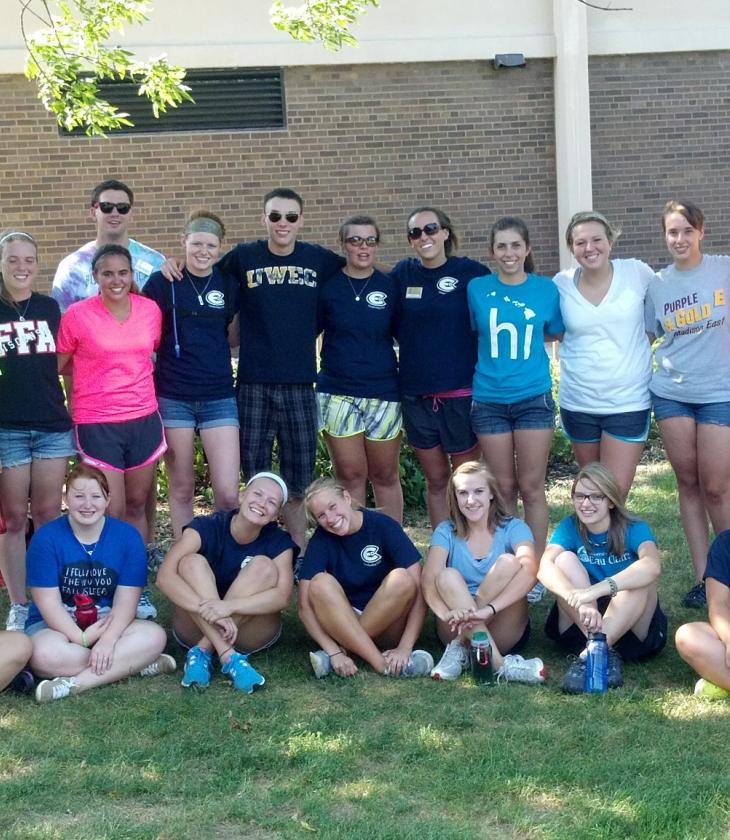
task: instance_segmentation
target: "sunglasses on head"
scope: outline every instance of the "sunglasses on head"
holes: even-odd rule
[[[430,237],[442,229],[441,225],[437,223],[428,223],[421,228],[417,227],[410,228],[408,231],[408,240],[419,240],[423,233]]]
[[[346,238],[345,242],[352,246],[359,246],[364,244],[368,247],[373,247],[377,246],[379,241],[378,237],[373,235],[365,237],[355,235]]]
[[[299,220],[300,214],[296,212],[288,212],[284,214],[278,211],[270,211],[267,216],[269,220],[273,223],[279,222],[284,217],[286,221],[293,224]]]
[[[128,202],[104,202],[96,202],[93,206],[98,208],[104,214],[111,214],[115,208],[122,216],[128,214],[131,208],[131,204]]]

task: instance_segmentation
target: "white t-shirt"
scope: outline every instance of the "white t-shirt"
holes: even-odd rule
[[[560,302],[565,332],[559,351],[560,367],[559,400],[561,408],[593,414],[614,414],[643,410],[650,406],[649,383],[651,375],[651,349],[645,332],[644,319],[644,300],[649,283],[658,276],[648,265],[636,259],[613,259],[612,263],[614,272],[611,284],[603,300],[597,306],[590,302],[580,293],[575,282],[579,269],[568,269],[558,273],[554,279],[560,293]]]

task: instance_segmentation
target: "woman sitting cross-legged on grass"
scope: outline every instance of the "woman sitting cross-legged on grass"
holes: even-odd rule
[[[407,677],[426,675],[434,664],[429,652],[413,649],[422,627],[427,608],[421,594],[419,552],[397,522],[385,514],[353,505],[350,494],[332,478],[319,478],[311,484],[304,495],[308,517],[318,526],[308,545],[300,572],[298,601],[299,615],[308,633],[321,649],[309,655],[316,677],[322,677],[334,672],[342,677],[353,676],[358,670],[353,654],[366,661],[378,674]]]
[[[176,666],[173,657],[162,653],[166,642],[165,630],[152,622],[135,618],[137,605],[147,574],[146,549],[138,532],[133,526],[105,515],[110,502],[108,482],[101,470],[79,463],[67,477],[65,499],[69,513],[44,525],[35,534],[27,552],[27,570],[32,602],[25,630],[34,643],[30,666],[36,675],[45,678],[36,688],[36,700],[42,704],[138,674],[144,676],[173,672]],[[94,599],[98,619],[82,631],[75,619],[74,595],[87,594]]]
[[[546,635],[571,653],[580,654],[565,676],[562,687],[565,692],[578,693],[585,690],[585,639],[589,632],[605,632],[609,648],[608,687],[617,687],[623,684],[621,661],[644,659],[660,653],[666,642],[667,620],[658,603],[656,583],[662,569],[655,538],[647,524],[628,513],[623,506],[623,498],[616,479],[606,467],[598,463],[591,463],[581,468],[574,481],[571,495],[576,512],[560,522],[549,540],[539,568],[538,577],[548,590],[556,595],[556,601],[548,617],[545,629]]]
[[[532,533],[524,522],[508,514],[494,477],[482,462],[472,461],[459,465],[450,478],[447,491],[450,519],[439,524],[433,534],[424,571],[423,587],[426,601],[436,615],[438,636],[446,646],[443,656],[430,675],[436,680],[456,680],[468,664],[468,649],[473,631],[485,631],[489,634],[498,676],[508,681],[539,683],[545,681],[544,663],[538,658],[526,660],[516,653],[500,653],[521,649],[529,636],[529,624],[527,594],[536,582],[537,563]]]
[[[249,693],[266,681],[248,662],[248,654],[262,650],[276,643],[281,635],[281,613],[289,603],[293,587],[293,557],[298,548],[287,532],[280,528],[276,521],[288,497],[286,485],[278,475],[262,471],[252,477],[240,495],[238,510],[195,517],[183,530],[182,536],[171,547],[158,573],[157,585],[174,605],[173,633],[180,644],[188,649],[182,682],[183,686],[207,687],[210,682],[213,651],[218,655],[222,671],[236,689]]]

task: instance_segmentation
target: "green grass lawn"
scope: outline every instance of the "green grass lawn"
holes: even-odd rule
[[[284,638],[273,651],[254,657],[254,665],[267,676],[266,686],[252,697],[235,694],[218,676],[207,693],[184,691],[174,677],[136,679],[45,706],[8,694],[0,696],[0,828],[4,838],[154,839],[163,840],[250,838],[410,838],[438,840],[480,838],[718,838],[730,836],[730,780],[721,756],[730,750],[730,704],[694,699],[692,673],[678,658],[672,643],[650,664],[625,666],[625,686],[604,696],[564,696],[558,690],[566,661],[541,633],[548,602],[533,608],[533,633],[526,655],[541,655],[552,671],[544,687],[511,685],[479,690],[466,676],[455,683],[380,678],[364,670],[353,679],[313,679],[307,655],[310,645],[291,608],[286,615]],[[656,529],[665,566],[659,592],[673,632],[680,623],[701,616],[678,605],[693,579],[683,543],[673,477],[666,463],[642,465],[629,504]],[[550,493],[552,523],[568,512],[569,481],[556,481]],[[441,651],[429,621],[422,642],[437,658]],[[421,548],[427,547],[428,530],[416,527],[409,529]]]

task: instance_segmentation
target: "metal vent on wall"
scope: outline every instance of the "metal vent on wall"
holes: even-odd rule
[[[195,102],[185,102],[155,118],[149,101],[138,93],[138,85],[125,81],[99,84],[100,96],[116,105],[121,111],[129,113],[133,126],[115,130],[111,134],[160,133],[190,131],[228,131],[285,128],[284,94],[281,68],[241,68],[236,69],[221,69],[189,70],[185,81]],[[61,129],[62,134],[85,135],[82,129],[70,132]]]

